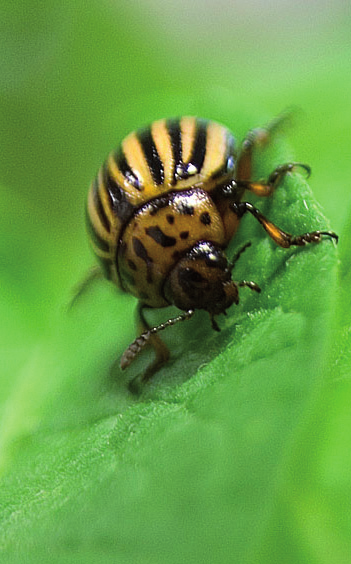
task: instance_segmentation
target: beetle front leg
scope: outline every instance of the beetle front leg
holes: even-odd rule
[[[91,284],[96,281],[104,279],[104,275],[100,267],[101,266],[92,266],[86,274],[84,278],[74,287],[73,291],[73,295],[68,305],[68,310],[71,310],[85,293]]]
[[[309,243],[319,243],[323,236],[327,236],[338,241],[338,237],[333,231],[318,231],[308,232],[300,235],[294,236],[284,231],[270,221],[254,206],[248,202],[241,202],[237,203],[233,203],[231,206],[232,211],[240,218],[247,212],[251,213],[256,218],[276,244],[284,248],[288,248],[292,246],[303,246]]]
[[[271,173],[266,181],[238,181],[237,184],[245,189],[250,191],[256,195],[262,197],[267,197],[271,195],[282,181],[287,174],[293,172],[297,168],[302,168],[306,173],[308,178],[311,173],[311,169],[309,165],[303,163],[297,162],[289,162],[279,166]]]

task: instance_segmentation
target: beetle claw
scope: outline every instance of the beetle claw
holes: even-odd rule
[[[293,169],[292,170],[299,167],[300,168],[302,168],[306,173],[306,178],[308,179],[310,176],[312,171],[310,166],[304,163],[300,163],[299,162],[295,163],[292,163],[293,167]]]

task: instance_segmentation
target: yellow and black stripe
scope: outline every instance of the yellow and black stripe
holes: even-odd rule
[[[87,222],[93,248],[100,261],[106,277],[120,285],[116,262],[117,249],[121,242],[125,227],[136,212],[145,204],[171,193],[191,188],[201,188],[208,193],[233,174],[235,161],[234,138],[228,129],[217,123],[192,117],[184,117],[177,119],[164,119],[154,122],[146,128],[133,132],[126,137],[117,151],[111,153],[99,172],[90,189],[87,207]]]

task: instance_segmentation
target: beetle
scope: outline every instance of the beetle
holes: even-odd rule
[[[162,119],[129,134],[103,164],[89,189],[86,211],[87,223],[91,244],[101,266],[91,274],[90,279],[102,275],[123,291],[133,295],[139,300],[138,311],[140,334],[124,353],[120,363],[122,369],[127,368],[147,344],[152,344],[157,357],[143,374],[142,381],[147,381],[169,358],[170,352],[157,333],[177,323],[190,319],[198,308],[209,312],[213,329],[220,331],[215,317],[239,302],[239,287],[246,287],[260,293],[260,287],[254,282],[245,280],[238,282],[232,281],[232,272],[236,261],[249,244],[245,245],[231,261],[226,257],[225,250],[235,234],[244,215],[251,214],[262,226],[273,241],[280,246],[286,248],[321,242],[323,235],[338,241],[338,236],[332,231],[313,231],[297,235],[285,232],[263,215],[258,208],[243,198],[245,191],[264,197],[271,196],[285,176],[299,168],[310,174],[310,166],[299,162],[287,162],[274,169],[265,181],[252,178],[252,162],[255,149],[267,144],[276,130],[287,118],[284,113],[264,127],[250,130],[238,150],[233,136],[229,129],[217,122],[187,116],[174,119]],[[181,314],[151,328],[145,317],[145,308],[163,308],[171,305],[178,307]]]

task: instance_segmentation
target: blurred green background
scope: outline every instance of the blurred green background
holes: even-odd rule
[[[350,561],[350,339],[349,263],[351,235],[350,149],[351,15],[348,2],[251,1],[133,2],[107,0],[15,1],[3,0],[0,9],[0,102],[1,136],[0,167],[1,290],[0,469],[2,475],[0,545],[4,562],[145,562],[272,562],[345,563]],[[241,261],[237,275],[271,283],[262,302],[247,294],[219,337],[210,333],[203,315],[203,327],[178,328],[173,335],[175,360],[139,398],[131,396],[117,367],[110,369],[133,337],[133,299],[99,286],[69,315],[65,314],[72,288],[93,262],[85,232],[83,211],[87,187],[106,155],[129,131],[158,118],[189,113],[223,122],[241,139],[248,129],[261,125],[291,105],[301,109],[296,124],[257,165],[257,172],[267,174],[280,162],[292,158],[312,165],[311,188],[322,212],[302,179],[289,179],[274,203],[258,204],[284,228],[297,231],[328,223],[340,236],[338,266],[334,246],[328,243],[284,264],[284,251],[274,250],[256,226],[245,227],[237,242],[253,237],[258,249]],[[139,359],[134,374],[141,370],[146,360]]]

